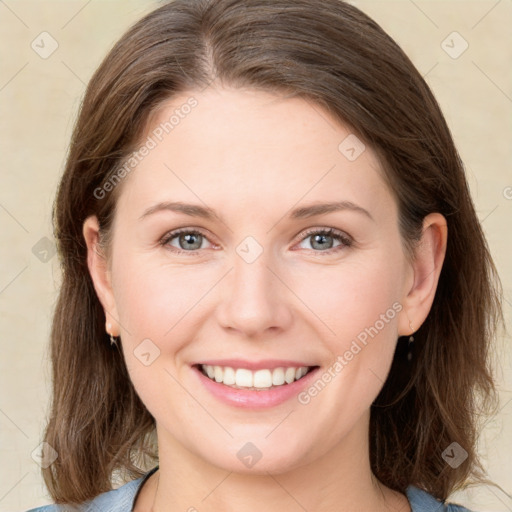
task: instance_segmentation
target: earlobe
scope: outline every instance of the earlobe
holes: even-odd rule
[[[414,259],[412,263],[413,276],[412,283],[403,302],[405,316],[400,324],[400,335],[411,335],[411,324],[415,332],[426,319],[433,303],[438,283],[446,252],[447,240],[447,221],[441,213],[430,213],[423,221],[422,237],[415,250]]]
[[[118,317],[112,288],[111,275],[107,265],[107,261],[99,244],[99,224],[96,216],[94,215],[87,218],[83,225],[83,234],[87,247],[87,264],[96,293],[105,311],[106,320],[106,324],[111,326],[109,334],[115,336],[119,335],[119,326],[117,320]]]

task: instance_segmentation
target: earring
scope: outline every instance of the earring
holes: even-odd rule
[[[112,327],[113,326],[109,323],[107,327],[108,330],[107,331],[110,337],[110,341],[111,345],[112,346],[117,344],[117,337],[114,337],[111,332]]]
[[[409,362],[411,361],[413,357],[414,339],[413,335],[412,335],[414,332],[414,330],[410,321],[409,320],[410,327],[412,332],[411,333],[410,338],[409,336],[408,347],[407,359]]]

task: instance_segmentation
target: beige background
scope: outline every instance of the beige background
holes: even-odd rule
[[[77,110],[86,83],[106,52],[128,26],[158,4],[150,1],[102,0],[34,1],[0,0],[0,263],[1,354],[0,359],[0,511],[23,510],[49,502],[40,477],[39,467],[30,455],[40,443],[47,407],[49,370],[46,349],[51,315],[59,279],[58,261],[52,254],[50,211]],[[512,218],[512,0],[461,0],[411,1],[364,0],[353,2],[377,20],[403,47],[433,89],[440,103],[466,166],[475,203],[504,285],[506,319],[510,327],[512,296],[512,238],[510,229]],[[480,448],[490,478],[508,492],[509,496],[495,487],[483,486],[452,497],[475,511],[512,511],[512,376],[509,338],[505,338],[499,377],[501,408],[499,416],[487,424]],[[43,54],[51,49],[51,40],[41,32],[48,32],[58,45],[55,52],[43,58],[31,48],[31,42]],[[465,46],[465,40],[469,46],[465,52],[453,59]],[[454,30],[462,36],[451,36],[441,44]]]

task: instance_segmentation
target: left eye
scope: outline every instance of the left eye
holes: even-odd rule
[[[331,228],[326,230],[312,230],[306,233],[304,238],[302,239],[301,243],[307,240],[311,240],[311,247],[314,249],[320,249],[314,252],[319,252],[330,253],[352,245],[352,239],[347,235]],[[333,240],[339,240],[339,245],[333,247]]]
[[[162,245],[169,245],[179,252],[192,252],[202,248],[202,242],[208,239],[203,234],[197,231],[184,230],[182,231],[177,231],[169,233],[161,242]],[[178,246],[172,245],[170,241],[177,240]]]

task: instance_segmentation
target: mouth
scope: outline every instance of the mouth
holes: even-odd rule
[[[210,380],[230,388],[251,391],[266,391],[288,386],[302,379],[311,372],[320,367],[318,366],[284,366],[280,367],[259,369],[254,371],[246,368],[236,368],[229,366],[223,366],[203,364],[195,364],[194,367]]]

